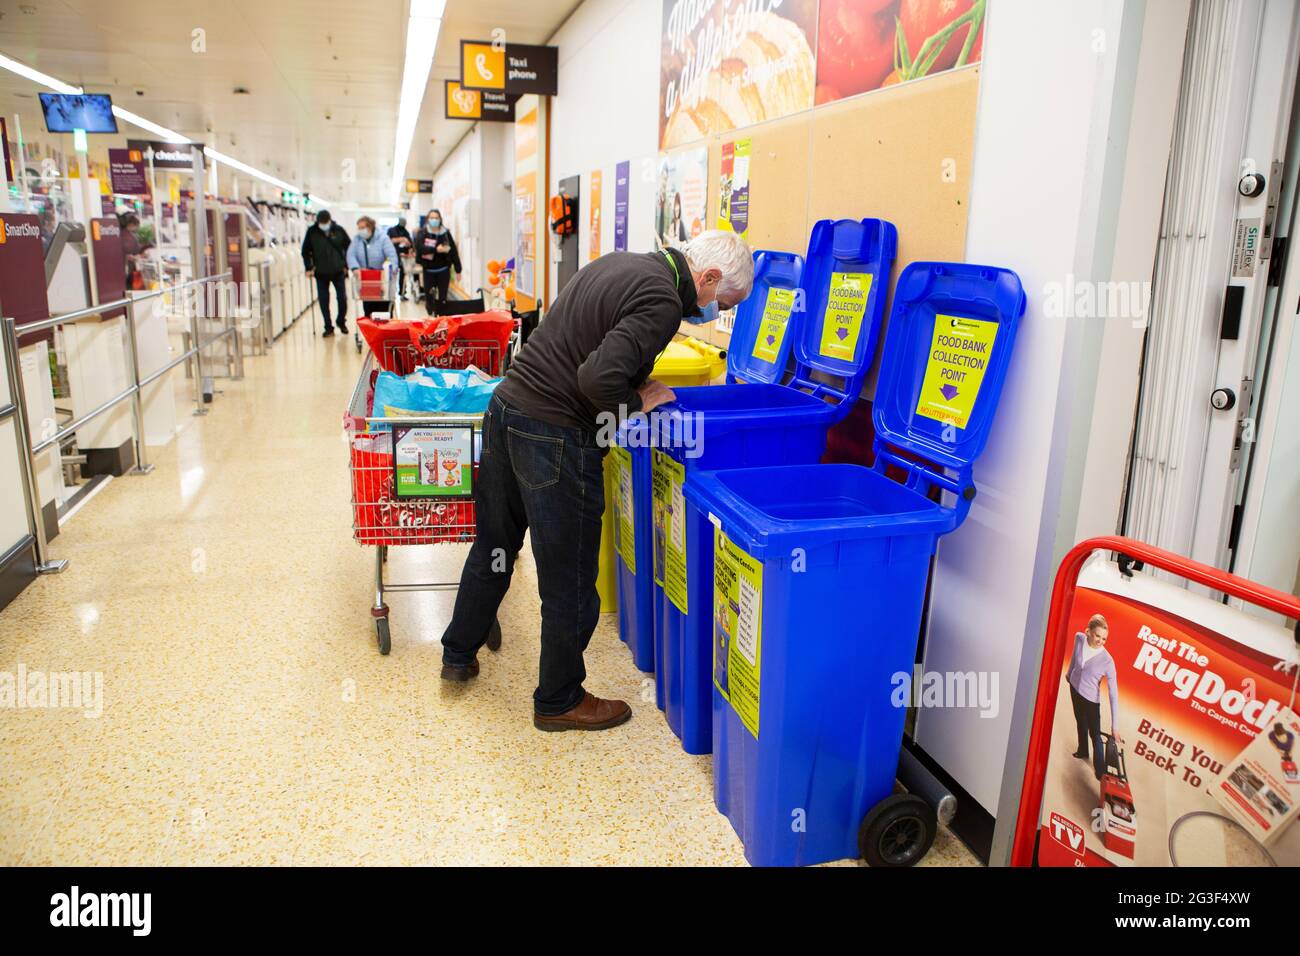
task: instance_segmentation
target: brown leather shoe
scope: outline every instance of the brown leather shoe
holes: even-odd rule
[[[441,678],[448,681],[465,682],[477,676],[479,672],[479,663],[475,660],[466,666],[460,666],[444,664],[441,670]]]
[[[601,730],[611,728],[627,722],[632,717],[632,710],[626,702],[619,700],[608,700],[599,698],[588,692],[579,704],[565,713],[553,716],[534,714],[534,725],[538,730],[547,731],[582,730]]]

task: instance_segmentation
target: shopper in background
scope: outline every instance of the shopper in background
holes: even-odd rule
[[[399,218],[396,224],[388,229],[387,234],[399,257],[399,265],[414,256],[414,248],[412,238],[407,228],[404,220]],[[406,292],[406,271],[399,267],[398,274],[398,299],[405,298]]]
[[[423,226],[414,239],[415,253],[423,272],[423,291],[427,315],[433,315],[436,303],[446,303],[452,268],[459,275],[463,270],[455,241],[446,227],[439,210],[435,209],[430,211]]]
[[[584,653],[598,619],[597,571],[604,504],[603,455],[597,432],[602,418],[649,411],[674,397],[669,387],[648,379],[657,356],[672,340],[685,316],[712,316],[743,301],[752,286],[753,264],[749,247],[733,232],[709,231],[681,248],[646,254],[613,252],[582,268],[567,285],[499,384],[485,416],[476,493],[476,537],[462,573],[452,621],[444,634],[443,680],[466,681],[478,675],[477,651],[484,644],[510,582],[514,559],[530,531],[542,605],[540,673],[534,696],[534,724],[540,730],[603,729],[626,722],[632,714],[626,702],[600,699],[584,690]]]
[[[332,222],[330,212],[322,209],[317,215],[315,223],[307,229],[302,246],[302,255],[307,275],[315,278],[324,325],[323,336],[328,338],[334,334],[329,303],[329,292],[332,286],[335,292],[338,313],[337,326],[342,333],[347,334],[347,294],[346,283],[347,269],[346,254],[349,247],[349,237],[342,227]]]
[[[399,273],[401,266],[393,244],[387,234],[377,231],[375,220],[367,215],[357,219],[357,233],[349,246],[346,258],[349,269],[355,271],[363,269],[382,269],[386,267]],[[391,300],[363,300],[364,315],[368,317],[376,312],[389,312],[391,305]]]
[[[126,288],[131,291],[145,288],[139,264],[145,252],[151,247],[150,243],[143,241],[139,235],[140,225],[139,217],[134,212],[127,212],[118,216],[120,226],[126,273]]]
[[[1105,760],[1101,730],[1100,685],[1102,678],[1106,678],[1109,701],[1111,734],[1118,746],[1122,742],[1118,733],[1118,705],[1117,672],[1113,658],[1105,648],[1108,637],[1108,623],[1102,614],[1093,614],[1085,631],[1077,633],[1067,675],[1077,732],[1077,749],[1073,756],[1080,759],[1088,759],[1090,742],[1095,776],[1099,779],[1105,774]]]

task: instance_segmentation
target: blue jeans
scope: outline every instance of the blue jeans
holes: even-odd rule
[[[345,322],[347,317],[347,301],[346,274],[340,274],[333,276],[322,276],[318,274],[315,277],[318,295],[318,299],[324,322],[324,331],[331,331],[331,315],[329,297],[330,287],[334,289],[338,304],[338,322]]]
[[[529,530],[536,567],[541,604],[541,647],[538,685],[534,694],[535,713],[546,716],[562,714],[583,700],[585,672],[583,656],[599,618],[599,599],[596,587],[604,496],[602,453],[594,433],[557,426],[529,417],[494,397],[485,416],[476,493],[476,538],[463,570],[452,619],[442,638],[445,664],[468,666],[483,645],[509,586],[515,559]]]

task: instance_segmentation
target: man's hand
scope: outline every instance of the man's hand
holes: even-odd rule
[[[641,411],[647,413],[660,405],[675,401],[675,395],[672,390],[661,382],[654,380],[649,380],[637,390],[642,402]]]
[[[310,278],[314,277],[314,269],[306,269],[306,277]]]

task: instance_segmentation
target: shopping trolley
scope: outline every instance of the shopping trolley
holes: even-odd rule
[[[402,285],[405,291],[402,297],[403,301],[416,302],[420,300],[419,289],[422,279],[418,273],[418,265],[416,257],[412,255],[399,255],[404,281]]]
[[[392,275],[388,267],[374,269],[362,269],[354,270],[350,273],[351,297],[358,302],[357,314],[358,318],[364,314],[364,303],[369,302],[390,302],[390,309],[394,303],[392,296]],[[363,341],[359,331],[354,329],[354,339],[359,355],[363,348]]]
[[[390,547],[474,542],[478,465],[476,453],[481,446],[483,414],[438,413],[397,415],[373,408],[374,383],[381,368],[395,370],[421,367],[466,368],[473,366],[490,375],[497,375],[518,343],[516,333],[503,350],[498,342],[465,341],[441,355],[432,356],[415,343],[384,342],[378,364],[374,352],[368,353],[353,391],[344,423],[349,445],[354,538],[360,544],[375,547],[375,600],[371,609],[379,652],[386,656],[392,648],[385,593],[455,590],[459,582],[405,583],[385,582],[384,569]],[[452,468],[457,475],[467,466],[472,476],[467,494],[456,497],[404,497],[398,486],[398,439],[413,429],[465,430],[469,435],[469,455],[464,457],[463,444]],[[425,462],[416,455],[416,471],[431,465],[432,477],[440,475],[448,459]],[[501,640],[500,624],[495,620],[486,641],[490,650],[498,650]]]

